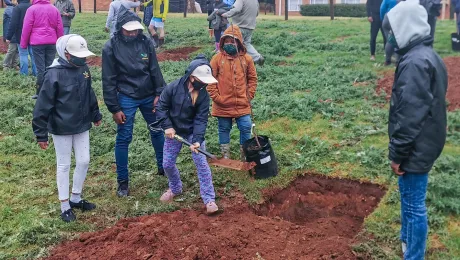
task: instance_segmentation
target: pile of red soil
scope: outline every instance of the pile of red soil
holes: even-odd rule
[[[448,72],[448,89],[446,97],[449,103],[448,108],[449,111],[453,111],[460,108],[460,57],[449,57],[444,59]],[[387,101],[390,99],[394,78],[394,72],[387,72],[378,82],[376,91],[379,95],[383,90],[386,94]]]
[[[354,238],[360,229],[364,219],[377,205],[385,191],[377,185],[360,183],[354,181],[330,179],[316,176],[306,176],[298,179],[288,188],[271,197],[268,202],[255,208],[251,208],[242,201],[226,206],[223,213],[213,217],[207,216],[199,211],[185,209],[174,212],[121,220],[115,226],[98,232],[84,233],[78,239],[61,244],[52,251],[49,259],[257,259],[259,255],[264,259],[358,259],[349,247],[355,242]]]
[[[185,47],[183,48],[179,48],[175,49],[167,50],[157,53],[157,58],[159,62],[166,61],[177,61],[186,60],[188,59],[190,54],[200,49],[201,48],[195,47]],[[87,59],[87,62],[88,66],[101,66],[102,62],[102,58],[100,57],[92,57]]]
[[[7,53],[8,49],[8,45],[7,43],[3,41],[3,37],[0,37],[0,53],[5,54]]]

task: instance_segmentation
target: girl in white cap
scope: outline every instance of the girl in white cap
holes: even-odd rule
[[[88,50],[86,40],[75,33],[61,37],[57,41],[56,48],[59,56],[46,71],[43,84],[36,103],[33,114],[33,129],[39,145],[42,149],[48,149],[48,134],[52,133],[57,159],[57,182],[59,198],[61,205],[61,219],[66,222],[71,222],[77,220],[71,208],[79,208],[83,211],[95,209],[95,205],[81,198],[81,195],[89,164],[90,153],[89,140],[89,131],[92,122],[96,126],[100,126],[102,117],[100,113],[96,96],[91,86],[91,75],[86,62],[86,57],[95,55]],[[73,177],[72,193],[69,201],[69,177],[72,149],[75,155],[76,165]]]

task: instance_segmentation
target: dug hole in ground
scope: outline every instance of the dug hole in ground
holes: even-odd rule
[[[239,194],[219,202],[225,212],[216,216],[206,216],[201,209],[184,209],[173,212],[120,220],[115,226],[96,232],[82,233],[78,239],[65,242],[53,249],[48,259],[202,259],[253,259],[259,256],[263,259],[357,259],[349,246],[356,242],[355,237],[360,230],[365,217],[369,215],[378,204],[385,191],[381,186],[349,180],[330,179],[322,176],[307,175],[297,179],[287,188],[280,191],[274,190],[267,192],[267,199],[265,203],[254,207],[249,206]]]

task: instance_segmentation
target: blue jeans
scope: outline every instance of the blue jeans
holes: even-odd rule
[[[230,132],[232,128],[232,118],[218,117],[218,124],[219,144],[230,144]],[[237,126],[240,131],[240,143],[241,145],[247,140],[251,138],[251,131],[252,123],[250,115],[244,115],[236,119]]]
[[[138,100],[122,94],[118,94],[118,100],[126,119],[125,123],[118,125],[115,149],[115,154],[117,169],[117,181],[129,181],[128,164],[128,154],[129,146],[132,140],[133,129],[134,125],[135,115],[139,108],[144,119],[147,123],[147,126],[156,121],[156,117],[152,110],[153,108],[154,96]],[[154,132],[150,130],[151,141],[155,152],[158,170],[163,168],[163,157],[164,135],[162,132]]]
[[[28,75],[29,61],[28,56],[30,56],[32,65],[32,75],[35,76],[37,75],[37,70],[35,64],[33,52],[31,47],[24,49],[22,48],[18,45],[19,54],[20,58],[20,74],[23,75]]]
[[[64,35],[68,35],[70,32],[70,27],[63,27],[64,31]]]
[[[401,199],[401,223],[402,223],[400,240],[407,245],[407,250],[404,255],[404,260],[420,260],[424,259],[428,229],[428,221],[426,203],[425,205],[428,181],[428,173],[423,174],[406,172],[404,175],[399,177],[399,187]]]

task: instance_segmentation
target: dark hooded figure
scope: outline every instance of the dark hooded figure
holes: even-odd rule
[[[109,111],[113,114],[113,118],[118,126],[115,148],[115,154],[117,169],[118,190],[116,194],[120,197],[126,197],[129,193],[128,185],[129,181],[128,164],[128,149],[132,139],[135,114],[139,108],[148,125],[156,121],[155,106],[161,94],[165,84],[157,59],[153,41],[145,36],[142,32],[143,28],[141,20],[136,14],[121,6],[117,17],[116,30],[113,37],[104,45],[102,56],[102,76],[104,101]],[[151,141],[155,151],[159,176],[164,174],[162,165],[164,137],[162,133],[150,131]]]
[[[446,94],[448,82],[446,67],[439,55],[431,48],[433,38],[430,34],[430,26],[427,21],[427,12],[423,6],[419,5],[419,0],[409,0],[401,2],[387,14],[391,29],[389,35],[388,40],[397,50],[400,60],[396,69],[391,101],[389,117],[389,157],[392,169],[399,177],[399,187],[401,199],[401,240],[405,259],[424,259],[428,231],[427,210],[425,203],[429,173],[434,163],[443,150],[446,138]]]

